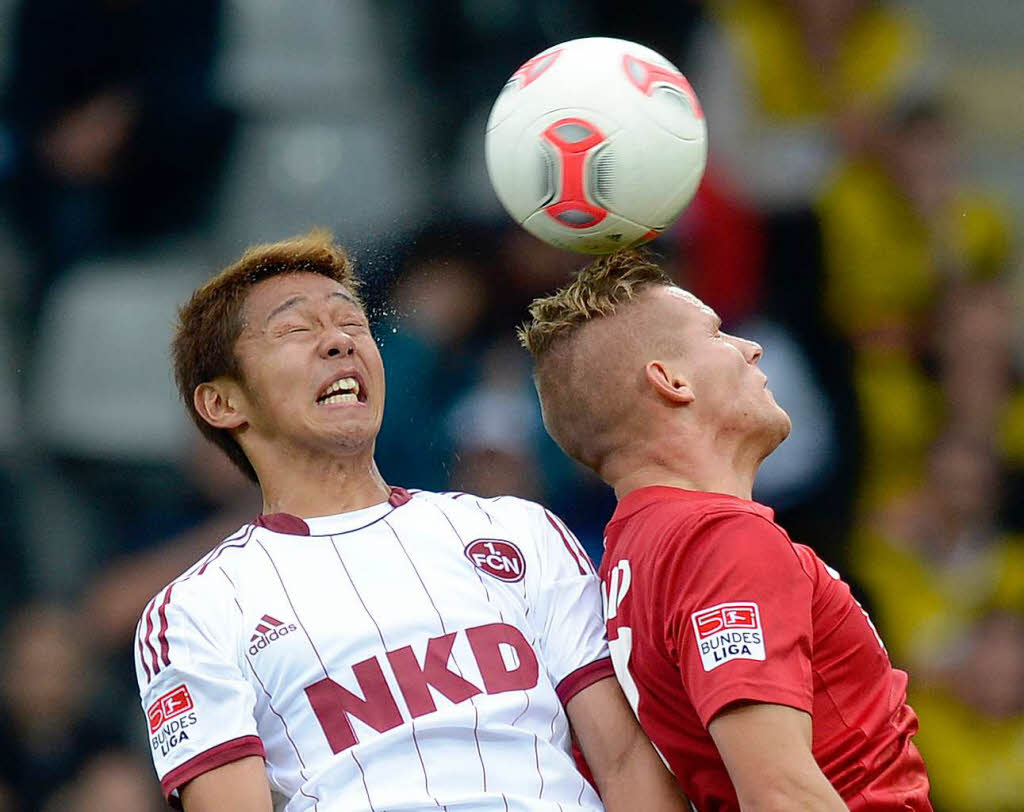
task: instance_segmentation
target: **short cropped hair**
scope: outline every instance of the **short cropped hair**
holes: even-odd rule
[[[521,344],[529,351],[535,362],[540,362],[554,344],[571,336],[584,324],[596,318],[613,314],[618,306],[634,300],[642,290],[653,285],[673,285],[672,279],[644,253],[636,250],[624,250],[603,256],[582,269],[571,283],[548,296],[535,299],[529,307],[530,321],[522,325],[517,331]]]
[[[244,384],[244,374],[234,347],[245,326],[244,307],[248,292],[259,282],[284,274],[305,272],[318,274],[337,281],[359,302],[359,282],[346,251],[336,244],[331,233],[325,229],[315,228],[306,234],[274,243],[256,245],[247,249],[240,258],[201,286],[180,309],[171,348],[174,373],[179,393],[193,422],[207,439],[223,450],[235,465],[251,480],[259,483],[255,470],[231,432],[211,425],[196,411],[193,398],[196,387],[224,376]]]
[[[597,385],[581,376],[580,358],[573,345],[581,330],[593,321],[613,315],[622,307],[636,300],[643,291],[654,286],[674,286],[673,280],[646,253],[635,250],[624,250],[601,257],[581,270],[571,283],[551,295],[534,300],[529,309],[530,319],[517,330],[520,342],[530,353],[534,362],[534,378],[542,406],[545,424],[555,441],[571,456],[592,467],[597,467],[600,455],[599,440],[608,416],[586,408],[582,400],[580,387]]]

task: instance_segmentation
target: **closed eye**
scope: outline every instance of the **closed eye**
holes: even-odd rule
[[[311,329],[307,326],[299,325],[286,325],[275,329],[271,332],[274,336],[280,338],[295,334],[309,333]]]

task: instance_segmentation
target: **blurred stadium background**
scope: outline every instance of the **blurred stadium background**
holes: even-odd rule
[[[513,493],[541,500],[566,517],[598,559],[612,495],[560,455],[543,433],[525,358],[512,336],[530,298],[563,282],[582,259],[549,249],[509,223],[490,190],[482,160],[482,131],[488,107],[507,76],[525,59],[556,41],[598,33],[638,40],[668,55],[689,75],[709,115],[709,173],[694,205],[654,247],[672,274],[719,310],[731,331],[760,339],[776,399],[795,417],[794,435],[764,467],[756,496],[774,506],[795,539],[810,544],[854,584],[899,665],[908,671],[939,812],[1024,810],[1024,353],[1020,240],[1024,193],[1024,4],[1017,0],[719,0],[715,2],[578,0],[177,0],[0,0],[0,810],[159,810],[128,649],[136,620],[152,593],[260,508],[255,492],[191,431],[172,388],[166,351],[175,307],[194,286],[253,242],[277,239],[322,223],[350,246],[366,279],[390,383],[378,461],[388,481],[415,487]]]

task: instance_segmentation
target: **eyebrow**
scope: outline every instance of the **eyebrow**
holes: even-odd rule
[[[265,321],[266,326],[279,314],[308,300],[308,297],[301,295],[297,295],[289,298],[274,308],[268,315]],[[342,291],[335,291],[330,294],[328,298],[339,298],[359,308],[358,302],[348,294]]]
[[[714,329],[716,332],[720,329],[722,325],[722,321],[721,317],[716,314],[714,317]]]

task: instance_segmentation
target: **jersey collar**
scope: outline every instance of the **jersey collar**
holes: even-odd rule
[[[754,512],[774,522],[774,510],[760,503],[727,494],[690,490],[672,486],[655,485],[640,488],[629,493],[619,502],[609,524],[619,521],[653,504],[668,501],[683,503],[695,510],[713,505],[726,505],[731,503],[745,510]]]
[[[393,487],[387,501],[361,509],[328,516],[302,518],[286,513],[264,514],[259,515],[253,524],[279,534],[302,536],[319,536],[340,534],[363,527],[380,519],[395,509],[405,504],[411,499],[411,495],[403,488]]]

